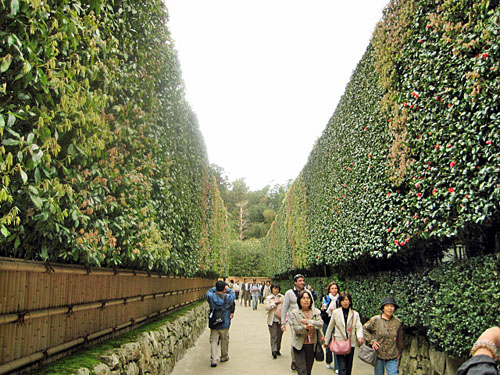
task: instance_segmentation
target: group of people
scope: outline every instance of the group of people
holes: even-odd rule
[[[271,352],[273,359],[280,355],[280,350],[282,333],[286,331],[288,322],[291,333],[292,344],[291,353],[291,370],[297,370],[299,375],[310,375],[319,346],[326,349],[326,367],[341,375],[351,375],[354,355],[356,346],[367,343],[378,352],[378,358],[375,367],[375,375],[383,375],[386,370],[388,375],[397,375],[397,363],[403,348],[403,334],[401,321],[393,315],[398,306],[392,297],[385,298],[381,304],[381,314],[372,318],[363,326],[358,312],[353,309],[352,296],[347,292],[339,293],[339,287],[334,281],[327,286],[327,294],[322,298],[321,310],[313,305],[318,296],[310,285],[306,285],[304,276],[299,274],[294,277],[294,288],[289,290],[283,295],[279,294],[280,289],[279,285],[271,285],[272,294],[266,298],[266,309],[268,313],[267,323],[269,327],[271,342]],[[332,353],[330,349],[336,347],[331,343],[337,341],[344,343],[342,350]],[[276,331],[279,324],[281,333]],[[274,313],[279,309],[280,314]]]
[[[294,277],[294,286],[283,295],[278,284],[269,285],[270,293],[264,300],[270,337],[271,355],[274,359],[281,355],[282,334],[287,330],[287,323],[291,333],[291,370],[297,370],[299,375],[310,375],[319,348],[323,347],[326,352],[326,367],[341,375],[351,375],[355,350],[357,346],[367,345],[376,351],[377,357],[374,367],[374,375],[397,375],[399,361],[403,348],[403,329],[401,321],[394,315],[399,306],[393,297],[383,297],[380,306],[380,314],[374,316],[363,325],[358,312],[354,310],[352,296],[347,292],[339,292],[339,285],[333,281],[328,285],[319,310],[313,305],[318,296],[310,285],[306,285],[304,276],[299,274]],[[218,281],[215,286],[206,293],[211,310],[224,307],[227,321],[219,327],[211,330],[210,338],[211,350],[211,366],[216,367],[218,362],[228,361],[228,331],[232,315],[231,308],[234,304],[235,295],[224,281]],[[471,350],[472,358],[461,366],[456,375],[498,375],[495,364],[496,348],[500,346],[500,328],[493,327],[482,334]],[[216,346],[220,339],[220,358]]]
[[[269,280],[265,282],[257,282],[255,278],[250,282],[244,277],[242,284],[238,281],[235,283],[231,280],[233,284],[233,288],[235,293],[236,299],[240,299],[240,305],[249,306],[251,305],[253,310],[257,310],[258,304],[263,304],[265,299],[271,292],[271,284]],[[239,298],[241,294],[241,299]]]

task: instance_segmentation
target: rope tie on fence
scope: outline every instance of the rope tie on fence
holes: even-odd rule
[[[71,316],[72,315],[74,314],[73,307],[73,305],[69,305],[68,308],[67,315]]]
[[[106,301],[101,301],[101,305],[100,309],[105,309],[106,303]]]
[[[43,360],[45,360],[49,357],[48,350],[49,349],[44,349],[43,351],[42,349]]]
[[[92,271],[91,269],[86,267],[85,269],[87,273],[87,275],[89,275],[93,272]]]
[[[145,300],[145,295],[141,295],[141,302]]]
[[[28,311],[19,311],[17,312],[18,318],[16,322],[22,324],[26,323],[25,322],[25,318],[28,313]]]
[[[133,318],[131,318],[130,321],[133,326],[135,323],[135,319]]]
[[[46,270],[45,272],[49,274],[54,273],[55,273],[55,271],[53,267],[47,262],[44,263]]]

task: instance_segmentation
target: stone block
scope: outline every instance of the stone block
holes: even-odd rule
[[[75,374],[76,375],[90,375],[90,370],[86,368],[80,368],[80,370],[79,368]]]
[[[101,364],[103,363],[97,365],[93,368],[93,372],[96,374],[94,375],[111,375],[111,371],[109,367],[105,364]]]
[[[446,359],[446,366],[445,375],[456,375],[457,370],[464,361],[463,359],[459,359],[454,357],[448,356]]]
[[[117,369],[120,365],[121,364],[120,359],[118,355],[114,353],[108,353],[106,354],[101,356],[100,359],[103,362],[107,365],[108,365],[111,370],[113,370]]]
[[[123,344],[121,347],[124,353],[125,358],[127,362],[138,360],[140,357],[141,350],[140,345],[138,342],[133,342],[131,343]]]
[[[135,362],[130,362],[125,369],[125,374],[128,375],[139,375],[139,368]]]
[[[419,368],[419,363],[417,359],[412,358],[412,359],[409,360],[408,371],[409,374],[415,374],[417,370],[418,366]]]
[[[428,359],[429,357],[429,344],[428,340],[424,337],[423,336],[419,336],[419,354],[420,358]]]
[[[445,354],[436,350],[432,348],[429,351],[429,355],[430,359],[431,367],[434,373],[436,373],[440,375],[444,375],[445,372],[446,358]]]
[[[409,353],[411,358],[416,358],[418,355],[418,338],[416,337],[412,337],[410,345]]]

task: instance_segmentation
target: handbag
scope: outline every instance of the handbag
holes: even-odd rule
[[[278,304],[274,312],[274,316],[280,320],[281,321],[282,305],[282,303]]]
[[[324,360],[324,352],[321,343],[319,332],[319,330],[317,330],[316,335],[317,338],[315,346],[315,360],[320,362]]]
[[[333,334],[332,336],[332,340],[330,341],[329,348],[332,353],[339,355],[345,355],[350,353],[351,351],[351,342],[350,338],[346,338],[346,340],[335,340],[335,336]],[[353,318],[351,322],[351,335],[352,333],[352,329],[355,315],[353,313]],[[332,315],[332,319],[334,318]]]
[[[367,345],[362,345],[358,353],[358,358],[364,362],[365,362],[373,366],[375,366],[377,362],[377,351],[375,350],[371,347]]]
[[[377,361],[378,354],[376,350],[375,350],[370,346],[366,344],[361,346],[358,354],[358,358],[367,363],[373,366],[375,366]],[[378,317],[375,323],[375,333],[376,337],[378,336],[380,321],[380,317]]]

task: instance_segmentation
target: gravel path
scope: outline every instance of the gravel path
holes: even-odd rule
[[[271,354],[268,329],[266,323],[266,313],[263,304],[259,304],[257,311],[253,311],[251,307],[240,306],[238,299],[236,306],[236,312],[230,328],[229,361],[220,364],[214,368],[210,367],[209,328],[207,328],[197,341],[195,346],[189,349],[184,356],[176,365],[171,375],[202,375],[206,374],[229,375],[261,375],[298,374],[290,369],[290,333],[288,328],[283,337],[281,355],[276,359],[272,358]],[[373,375],[373,367],[360,361],[356,354],[352,375]],[[336,375],[333,370],[326,369],[325,362],[315,362],[312,372],[313,375]]]

